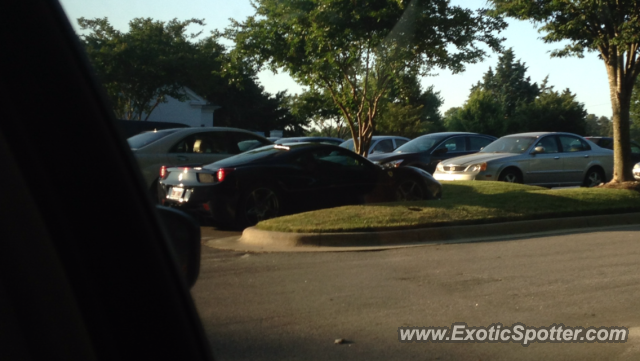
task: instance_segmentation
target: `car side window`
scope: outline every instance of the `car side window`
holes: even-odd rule
[[[454,137],[444,141],[439,147],[438,145],[438,149],[445,148],[448,150],[447,153],[459,152],[463,152],[466,151],[466,144],[465,137]]]
[[[385,153],[390,152],[394,150],[393,143],[394,142],[390,139],[383,139],[385,140],[380,140],[376,145],[372,151],[373,154],[373,152],[380,153]]]
[[[408,142],[407,140],[403,139],[396,138],[395,141],[395,148],[397,148],[404,144]]]
[[[576,137],[564,135],[558,136],[562,147],[563,152],[578,152],[582,151],[591,150],[587,143]]]
[[[259,137],[252,134],[241,132],[233,132],[232,137],[232,142],[231,147],[233,148],[234,154],[245,152],[269,144],[269,143]]]
[[[483,148],[487,146],[489,144],[493,142],[493,140],[489,138],[473,136],[469,136],[469,151],[479,151]]]
[[[317,171],[326,172],[332,171],[359,170],[366,170],[366,164],[360,159],[346,151],[331,149],[317,149],[315,150],[305,152],[292,159],[292,163],[298,166],[313,172]]]
[[[195,142],[195,135],[190,135],[176,143],[169,151],[169,153],[192,153],[193,151],[193,146]]]
[[[541,139],[536,143],[536,147],[544,147],[544,153],[558,153],[559,151],[557,143],[555,136],[548,136]]]

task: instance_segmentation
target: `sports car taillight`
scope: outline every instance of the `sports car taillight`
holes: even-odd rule
[[[167,167],[163,165],[164,166],[161,166],[159,175],[160,179],[164,179],[168,176],[169,172],[167,172]]]
[[[217,172],[217,178],[218,182],[222,182],[230,172],[234,171],[236,169],[230,168],[220,168]]]

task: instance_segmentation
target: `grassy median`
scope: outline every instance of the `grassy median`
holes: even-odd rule
[[[264,230],[289,232],[308,233],[375,231],[488,223],[548,218],[610,214],[640,211],[640,193],[635,191],[599,188],[577,188],[552,190],[545,188],[500,182],[443,182],[443,200],[373,204],[361,206],[348,206],[303,213],[273,219],[258,223],[257,228]]]

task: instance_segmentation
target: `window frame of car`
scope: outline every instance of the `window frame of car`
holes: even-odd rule
[[[590,151],[591,147],[586,141],[575,135],[567,134],[557,134],[557,143],[559,144],[560,148],[560,153],[575,153],[579,152]],[[566,150],[561,138],[564,138],[571,138],[578,141],[582,146],[581,150],[572,151]]]
[[[210,130],[212,131],[200,132],[194,132],[183,137],[172,145],[169,149],[167,153],[172,154],[204,154],[237,155],[246,151],[258,148],[261,146],[272,144],[269,142],[263,142],[260,136],[251,133],[232,130],[220,130],[222,131]],[[177,152],[176,147],[181,143],[192,137],[197,137],[199,136],[205,138],[209,137],[213,145],[221,139],[225,141],[224,147],[227,151],[226,153],[220,152],[210,152],[206,153],[198,152],[193,152],[193,146],[190,152]],[[255,140],[261,143],[261,145],[252,147],[244,150],[240,149],[239,143],[246,140],[242,140],[238,141],[240,135],[249,138],[255,138],[247,140]],[[235,142],[235,148],[233,145]]]
[[[464,134],[466,135],[454,135],[446,138],[440,141],[433,149],[430,153],[432,155],[438,155],[437,151],[440,149],[447,149],[446,155],[447,154],[452,154],[465,153],[467,152],[468,144],[468,138],[467,140],[468,135]],[[457,151],[451,151],[443,145],[449,141],[453,139],[457,139],[458,138],[464,138],[465,150],[461,151],[455,150]]]
[[[545,151],[541,153],[536,153],[539,154],[557,154],[562,153],[562,148],[559,139],[558,139],[556,134],[548,134],[550,135],[545,135],[539,138],[535,141],[533,143],[533,149],[537,148],[538,147],[542,145],[537,145],[540,143],[544,140],[548,138],[553,140],[555,142],[556,146],[556,152],[548,152],[546,147],[542,146],[543,147]]]
[[[483,135],[477,134],[473,134],[475,135],[468,135],[467,142],[467,146],[468,152],[478,152],[488,145],[498,139],[493,138]],[[477,149],[471,149],[471,144],[472,138],[475,138],[487,140],[490,142],[485,145],[476,150]]]
[[[394,150],[410,141],[410,139],[399,138],[395,137],[397,138],[393,138],[394,144]],[[397,143],[402,142],[399,144]]]

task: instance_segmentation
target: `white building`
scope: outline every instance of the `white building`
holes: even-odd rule
[[[149,117],[147,121],[167,122],[187,124],[191,127],[210,127],[214,125],[214,111],[221,107],[210,103],[187,87],[182,90],[184,90],[188,98],[186,101],[182,102],[174,98],[167,96],[167,102],[158,104]]]

